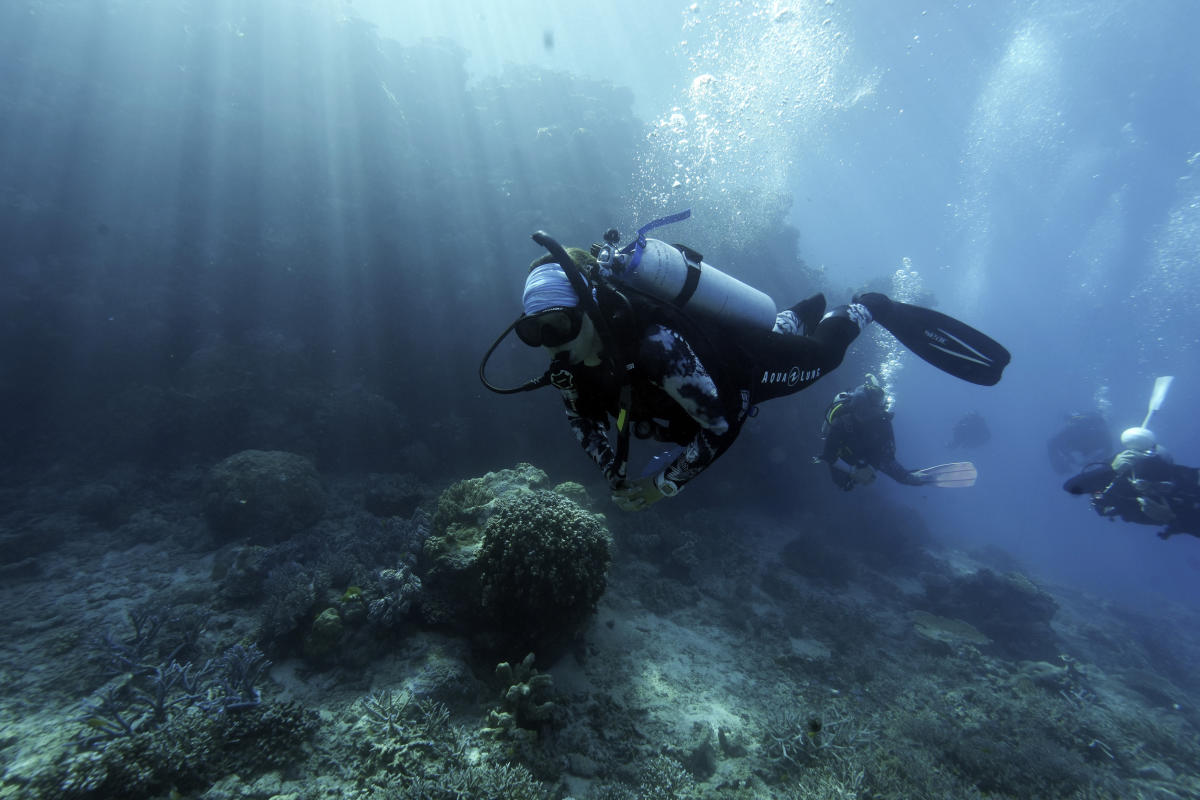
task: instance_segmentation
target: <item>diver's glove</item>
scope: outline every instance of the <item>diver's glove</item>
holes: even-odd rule
[[[831,464],[830,469],[831,479],[838,488],[844,491],[849,491],[853,489],[856,484],[854,474],[837,468]]]
[[[856,485],[866,486],[874,482],[876,478],[876,473],[874,469],[868,465],[856,468],[852,474],[853,480]]]
[[[644,510],[665,497],[676,495],[680,488],[673,482],[665,478],[664,474],[660,473],[656,475],[637,479],[613,491],[611,496],[614,503],[621,509],[625,511],[637,511]]]
[[[1175,518],[1175,514],[1166,503],[1146,497],[1138,497],[1138,504],[1143,514],[1149,519],[1157,523],[1164,524],[1172,522]]]
[[[1132,470],[1144,455],[1134,450],[1124,450],[1117,454],[1111,463],[1111,467],[1113,471],[1119,474]]]

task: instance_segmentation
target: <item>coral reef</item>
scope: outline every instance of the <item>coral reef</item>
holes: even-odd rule
[[[399,564],[397,568],[380,570],[375,584],[380,595],[368,602],[367,618],[373,623],[388,628],[394,627],[407,617],[421,595],[422,584],[420,579],[407,564]]]
[[[409,474],[371,474],[367,478],[363,504],[365,509],[377,516],[384,517],[398,516],[408,518],[426,498],[426,489]]]
[[[482,606],[487,616],[515,644],[532,647],[543,646],[573,634],[588,619],[605,588],[612,541],[599,516],[591,514],[573,501],[550,491],[536,491],[500,500],[485,526],[479,557]]]
[[[555,701],[554,683],[551,675],[539,672],[533,667],[535,655],[529,652],[523,660],[514,666],[508,662],[502,662],[496,666],[494,674],[500,684],[502,701],[500,706],[491,710],[488,715],[489,729],[508,736],[520,736],[524,733],[534,733],[553,721],[558,706]]]
[[[963,620],[991,639],[996,652],[1014,659],[1043,660],[1054,657],[1061,649],[1050,623],[1057,610],[1057,604],[1053,598],[1019,573],[999,575],[987,569],[980,569],[970,574],[953,576],[928,575],[924,583],[925,597],[930,611],[936,615]]]
[[[213,534],[221,541],[243,538],[256,544],[270,544],[284,540],[307,528],[320,519],[325,509],[325,493],[315,467],[305,458],[288,452],[248,450],[236,454],[216,464],[209,472],[204,490],[204,511]]]
[[[453,623],[473,630],[493,649],[526,650],[551,647],[570,637],[588,617],[604,590],[612,542],[602,518],[560,493],[535,488],[546,480],[545,473],[526,463],[517,467],[458,482],[440,495],[431,533],[426,539],[419,569],[425,591],[419,600],[424,619],[431,623]],[[565,488],[578,497],[580,491],[570,483]]]
[[[420,607],[425,620],[434,623],[471,623],[479,614],[479,568],[477,560],[483,537],[483,527],[501,496],[527,493],[546,481],[546,473],[528,464],[520,464],[516,467],[456,482],[441,493],[432,519],[431,530],[423,545],[419,570],[426,589]]]

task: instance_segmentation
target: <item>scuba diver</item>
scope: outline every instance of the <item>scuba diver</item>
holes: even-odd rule
[[[815,463],[827,462],[834,485],[845,491],[874,482],[877,469],[903,485],[929,485],[960,488],[974,485],[977,473],[971,462],[958,462],[912,471],[902,466],[895,458],[895,442],[892,422],[891,399],[873,374],[867,374],[863,384],[850,392],[839,392],[825,412],[821,433],[825,443],[821,455],[813,459]]]
[[[845,491],[874,482],[878,470],[902,484],[921,486],[924,482],[920,476],[900,465],[895,456],[895,444],[892,422],[894,414],[889,408],[889,397],[874,375],[868,374],[864,383],[852,391],[838,393],[826,411],[821,432],[825,442],[822,454],[815,461],[828,463],[833,484]]]
[[[950,448],[970,448],[977,447],[989,441],[991,437],[990,431],[984,418],[977,411],[973,411],[960,418],[953,427],[951,440],[946,446]]]
[[[560,390],[570,428],[610,485],[614,502],[624,510],[639,510],[674,495],[724,453],[761,402],[801,391],[838,366],[852,341],[875,320],[924,359],[955,376],[982,385],[995,385],[1010,357],[1008,351],[984,334],[942,313],[894,301],[880,293],[863,294],[826,312],[824,295],[817,294],[779,313],[770,297],[707,264],[695,250],[644,236],[649,230],[690,216],[687,211],[646,224],[631,243],[618,249],[619,234],[611,228],[590,250],[566,249],[542,231],[531,237],[549,252],[532,263],[523,289],[523,313],[492,343],[479,368],[480,379],[491,390],[506,395],[552,385]],[[493,386],[483,373],[489,357],[511,330],[528,346],[545,348],[552,361],[544,375],[511,389]],[[669,462],[649,475],[628,478],[630,435],[680,446]],[[616,423],[615,443],[609,440],[610,416]]]
[[[1113,449],[1108,423],[1100,411],[1089,411],[1068,415],[1064,427],[1047,440],[1047,454],[1053,469],[1060,474],[1079,469],[1086,464],[1106,459]]]
[[[1123,432],[1121,438],[1122,450],[1108,463],[1089,464],[1082,472],[1065,482],[1063,488],[1071,494],[1090,494],[1091,505],[1099,516],[1147,525],[1164,526],[1157,535],[1164,540],[1176,534],[1185,533],[1200,537],[1200,469],[1175,464],[1169,453],[1159,445],[1153,432],[1144,427],[1133,427]]]

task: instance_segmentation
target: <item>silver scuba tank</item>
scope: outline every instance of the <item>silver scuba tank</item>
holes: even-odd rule
[[[776,305],[770,296],[702,261],[698,253],[671,245],[657,239],[647,238],[638,258],[631,259],[625,264],[613,263],[612,274],[618,281],[690,313],[727,325],[755,329],[771,330],[775,324]]]

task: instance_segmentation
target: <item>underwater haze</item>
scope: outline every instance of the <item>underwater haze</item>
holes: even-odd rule
[[[1062,486],[1089,458],[1061,469],[1047,449],[1074,414],[1100,412],[1115,456],[1121,431],[1145,420],[1177,464],[1200,467],[1200,85],[1200,7],[1190,2],[801,0],[425,3],[386,0],[6,0],[0,17],[0,598],[0,797],[686,798],[1081,797],[1200,798],[1200,530],[1160,539],[1158,525],[1108,519]],[[877,324],[858,337],[841,366],[802,393],[763,404],[730,451],[680,493],[641,513],[621,511],[572,431],[554,389],[502,396],[482,386],[480,360],[520,311],[535,230],[580,248],[688,208],[692,216],[650,234],[697,249],[706,262],[769,294],[779,309],[822,291],[833,308],[865,290],[941,311],[988,333],[1011,351],[1012,361],[995,387],[961,382],[916,357]],[[841,493],[817,463],[827,405],[875,374],[891,396],[898,461],[911,469],[970,459],[979,476],[969,489],[902,485],[887,478]],[[544,571],[576,584],[541,596],[521,581],[445,565],[470,531],[479,536],[530,496],[555,513],[548,536],[510,547],[530,556],[587,540]],[[509,388],[543,373],[548,359],[509,334],[486,362],[488,380]],[[987,433],[956,443],[956,424],[974,412]],[[659,448],[634,442],[634,474]]]

